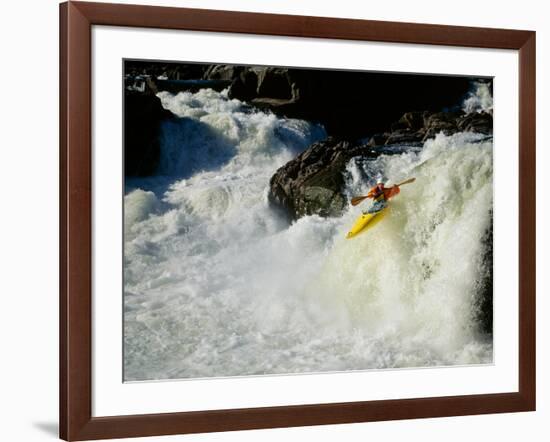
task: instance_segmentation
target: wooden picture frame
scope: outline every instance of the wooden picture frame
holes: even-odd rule
[[[526,411],[535,410],[535,151],[535,32],[524,31],[313,17],[96,3],[67,2],[60,5],[60,437],[66,440],[83,440],[330,424]],[[519,52],[519,224],[519,391],[506,393],[304,405],[124,416],[92,417],[92,254],[91,33],[92,25],[100,25],[255,34],[316,38],[506,49]]]

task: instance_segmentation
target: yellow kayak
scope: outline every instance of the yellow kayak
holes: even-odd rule
[[[369,213],[363,214],[359,217],[345,238],[352,238],[363,232],[364,232],[370,229],[380,222],[386,215],[388,208],[387,206],[381,210],[377,212],[373,213]]]

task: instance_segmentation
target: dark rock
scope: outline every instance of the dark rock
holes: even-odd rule
[[[350,159],[356,156],[377,156],[370,147],[330,138],[324,141],[312,144],[308,149],[279,169],[270,180],[269,198],[270,202],[284,209],[291,219],[297,219],[303,216],[315,214],[322,216],[340,216],[347,204],[343,194],[344,182],[344,173],[346,165]]]
[[[400,123],[404,125],[404,127],[409,129],[413,131],[417,131],[424,127],[424,122],[425,118],[429,115],[429,112],[423,111],[421,112],[408,112],[403,115],[399,120]]]
[[[157,84],[152,78],[148,77],[145,80],[145,85],[144,94],[147,95],[156,95],[159,91]]]
[[[240,69],[238,75],[234,76],[232,84],[229,93],[229,97],[245,101],[254,101],[260,103],[264,103],[266,108],[272,105],[280,110],[280,102],[291,103],[296,102],[296,92],[294,86],[295,84],[290,71],[286,68],[258,67],[246,67]]]
[[[432,114],[426,114],[424,118],[424,128],[425,134],[422,140],[435,137],[439,133],[443,133],[446,135],[451,135],[454,133],[458,132],[457,119],[463,115],[463,112],[440,112]]]
[[[210,65],[206,70],[202,78],[208,80],[224,80],[231,81],[235,78],[242,72],[243,68],[239,66],[229,65]]]
[[[153,78],[148,76],[144,77],[140,76],[126,76],[124,80],[124,87],[125,91],[130,91],[133,93],[140,93],[143,95],[155,95],[159,92],[156,84]]]
[[[450,111],[433,113],[425,111],[423,112],[410,112],[406,113],[396,122],[390,125],[391,132],[382,136],[378,134],[372,137],[368,144],[371,146],[379,146],[381,143],[387,145],[414,143],[418,143],[434,137],[439,133],[443,133],[446,135],[451,135],[458,132],[475,132],[489,135],[492,134],[493,122],[492,114],[486,112],[465,114],[461,111]]]
[[[454,77],[344,71],[335,71],[261,67],[244,67],[242,72],[234,79],[229,92],[231,98],[260,103],[266,108],[279,115],[316,121],[323,124],[328,134],[348,139],[356,139],[387,130],[390,123],[404,117],[395,129],[410,129],[416,132],[421,124],[421,112],[409,112],[413,109],[419,109],[435,112],[447,107],[453,106],[460,102],[470,88],[470,79],[465,77]]]
[[[409,129],[401,129],[393,132],[390,135],[386,140],[385,144],[388,145],[398,144],[417,143],[422,141],[424,137],[424,132],[421,131],[415,132]]]
[[[236,98],[243,101],[249,101],[257,97],[258,77],[257,73],[250,68],[249,69],[245,69],[235,78],[233,80],[228,94],[229,98]]]
[[[160,156],[160,144],[159,140],[161,123],[166,120],[175,117],[171,112],[163,108],[159,98],[150,93],[145,93],[125,91],[124,112],[124,146],[125,176],[145,176],[153,174],[157,168]]]
[[[407,124],[400,120],[396,122],[395,122],[390,125],[390,132],[394,132],[401,131],[405,130],[410,131],[410,129]]]
[[[266,111],[270,111],[278,115],[283,115],[287,114],[292,113],[294,108],[296,107],[296,103],[292,100],[276,98],[255,98],[249,102],[255,107]]]
[[[257,95],[260,97],[280,99],[284,99],[288,100],[293,98],[293,82],[291,78],[291,74],[287,68],[261,68],[257,70]]]
[[[474,132],[486,134],[492,134],[493,130],[493,118],[491,114],[484,112],[479,113],[471,113],[466,115],[462,117],[457,120],[457,126],[460,131],[469,132]]]
[[[391,134],[385,133],[381,134],[375,134],[371,137],[370,138],[367,144],[367,146],[372,147],[376,147],[385,145],[387,140],[390,135]]]

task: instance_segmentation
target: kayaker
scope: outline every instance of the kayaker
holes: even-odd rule
[[[372,205],[367,211],[363,212],[364,214],[369,213],[374,213],[378,212],[387,206],[388,200],[398,194],[399,194],[400,190],[399,186],[395,185],[390,187],[385,187],[384,182],[378,182],[375,186],[371,188],[367,195],[367,198],[371,198],[374,201]]]

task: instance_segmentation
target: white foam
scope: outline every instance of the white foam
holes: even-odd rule
[[[493,97],[489,83],[485,82],[478,82],[473,83],[471,91],[463,102],[462,108],[466,113],[477,112],[486,112],[492,114],[493,110]]]

